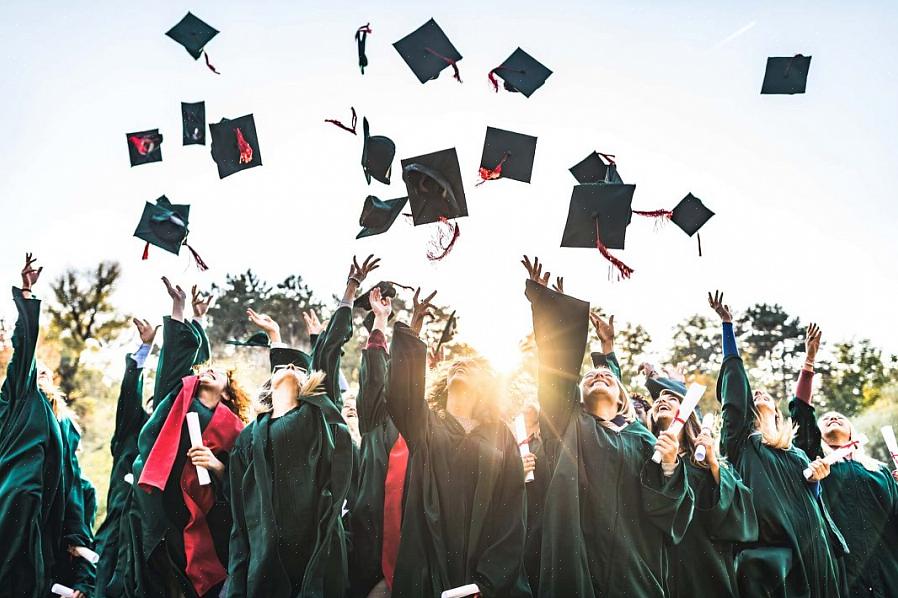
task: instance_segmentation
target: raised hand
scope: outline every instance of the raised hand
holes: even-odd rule
[[[552,287],[552,289],[559,293],[564,294],[564,278],[557,275],[555,284]]]
[[[680,382],[685,384],[686,380],[686,376],[684,371],[681,366],[672,366],[668,365],[661,368],[667,378],[674,381]]]
[[[806,365],[813,366],[817,354],[821,343],[822,332],[818,325],[814,323],[811,323],[808,328],[805,341],[806,351]]]
[[[212,303],[212,296],[201,293],[196,285],[193,285],[191,290],[192,298],[191,302],[194,315],[194,318],[199,319],[203,317],[207,312]]]
[[[422,300],[419,299],[421,290],[419,286],[416,290],[413,297],[413,309],[410,326],[416,335],[420,335],[426,317],[434,318],[431,311],[434,307],[431,302],[437,293],[437,291],[432,292],[431,294]]]
[[[278,323],[269,316],[265,314],[260,314],[249,308],[246,311],[249,321],[265,332],[269,337],[272,343],[277,343],[281,342],[280,328]]]
[[[31,291],[32,287],[38,280],[43,268],[41,267],[36,269],[33,267],[37,260],[32,253],[26,253],[25,264],[21,272],[22,284],[22,291]]]
[[[353,256],[353,262],[350,268],[348,277],[350,281],[355,281],[359,286],[363,282],[369,273],[379,267],[380,258],[375,258],[373,254],[366,258],[362,265],[358,264],[356,256]]]
[[[529,257],[525,255],[521,261],[528,273],[529,280],[546,287],[551,276],[550,272],[542,273],[543,264],[540,263],[538,257],[534,257],[533,262],[530,261]]]
[[[323,332],[324,326],[320,321],[315,311],[310,309],[311,310],[304,311],[302,315],[307,329],[310,336],[319,335]]]
[[[149,323],[148,320],[142,320],[138,318],[133,318],[132,320],[138,331],[142,343],[148,345],[152,345],[159,326],[154,326]]]
[[[389,297],[383,297],[379,287],[374,287],[369,294],[369,302],[376,321],[380,320],[384,326],[389,319],[392,312],[392,299]]]
[[[710,306],[717,314],[723,322],[732,322],[732,313],[729,306],[724,303],[724,297],[723,293],[719,291],[715,291],[713,295],[709,292],[708,295],[708,301]]]
[[[643,362],[640,366],[639,371],[647,378],[654,378],[658,377],[658,373],[654,365],[649,362]]]
[[[178,285],[172,285],[170,281],[165,277],[161,277],[167,291],[173,302],[171,318],[176,321],[184,322],[184,308],[186,301],[186,292]]]
[[[602,352],[606,354],[613,352],[613,346],[615,333],[614,322],[614,315],[610,316],[607,321],[594,312],[590,312],[589,316],[598,337],[602,345]]]

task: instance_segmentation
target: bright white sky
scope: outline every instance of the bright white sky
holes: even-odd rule
[[[116,300],[128,312],[158,318],[168,305],[158,276],[206,284],[250,267],[273,281],[298,272],[324,297],[341,290],[352,253],[383,256],[383,277],[439,289],[438,298],[460,310],[462,337],[501,362],[530,328],[529,311],[523,292],[522,253],[537,254],[565,278],[568,292],[648,327],[659,346],[665,346],[674,322],[705,307],[704,291],[721,286],[736,307],[759,301],[781,302],[789,311],[822,323],[829,338],[864,337],[898,351],[896,206],[898,6],[895,2],[749,2],[712,6],[705,2],[439,2],[273,2],[33,2],[5,3],[0,21],[0,57],[5,101],[0,116],[4,233],[0,248],[0,275],[14,283],[26,248],[41,257],[48,280],[67,265],[88,266],[103,258],[119,259],[126,273]],[[574,178],[566,170],[593,150],[616,154],[623,179],[637,185],[634,208],[669,208],[690,191],[718,213],[702,232],[705,257],[697,258],[696,244],[671,225],[657,233],[650,222],[634,220],[622,259],[637,270],[632,281],[609,283],[606,264],[595,251],[559,248]],[[428,233],[399,220],[388,234],[355,242],[359,210],[368,192],[384,199],[405,195],[398,159],[454,146],[458,149],[471,217],[460,220],[462,235],[453,254],[437,265],[427,263],[424,248]],[[219,180],[207,146],[180,146],[180,102],[205,100],[208,122],[254,112],[264,166]],[[143,243],[131,236],[145,202],[165,194],[175,203],[192,203],[190,240],[213,269],[200,275],[181,258],[153,249],[150,262],[140,262]],[[421,86],[391,45],[433,16],[463,55],[461,86],[445,70],[440,79]],[[474,188],[486,125],[539,136],[532,185],[502,179]],[[370,119],[373,133],[390,136],[398,146],[392,186],[366,185],[360,166],[361,140],[322,122],[328,116],[348,120],[350,105]],[[486,75],[519,45],[555,72],[531,98],[491,90]],[[806,96],[759,96],[767,56],[813,55]],[[206,48],[222,75],[217,77],[163,34],[189,10],[222,32]],[[162,163],[129,168],[125,133],[159,127],[165,137]],[[368,40],[369,69],[363,77],[356,68],[355,28],[370,20],[375,33]]]

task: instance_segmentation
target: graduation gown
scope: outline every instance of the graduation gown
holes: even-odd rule
[[[0,539],[0,591],[10,596],[42,598],[48,594],[56,561],[61,548],[66,508],[66,488],[63,473],[65,468],[62,432],[51,406],[37,387],[35,352],[39,328],[40,300],[23,298],[21,290],[13,288],[13,298],[19,314],[12,338],[14,350],[0,394]]]
[[[722,462],[719,467],[720,483],[716,482],[710,470],[696,466],[688,457],[685,461],[688,474],[687,479],[695,497],[695,508],[692,520],[681,542],[668,546],[670,568],[668,597],[673,598],[687,598],[705,596],[713,596],[723,598],[739,596],[734,562],[736,544],[756,541],[758,536],[758,525],[751,492],[743,483],[732,467]]]
[[[127,541],[122,587],[126,596],[166,597],[180,591],[187,597],[217,595],[226,576],[231,518],[227,469],[229,452],[243,423],[222,402],[210,410],[195,396],[181,396],[186,385],[195,389],[196,378],[189,375],[194,364],[202,360],[207,343],[200,327],[194,322],[187,323],[165,318],[163,325],[163,351],[160,357],[156,397],[161,394],[158,385],[173,389],[159,402],[138,436],[138,452],[132,467],[135,484],[131,489],[127,512]],[[195,469],[185,454],[191,445],[183,412],[197,412],[205,444],[226,467],[225,475],[220,479],[210,472],[211,486],[199,486]],[[170,448],[167,443],[156,443],[170,416],[179,419],[179,437],[164,488],[142,487],[144,468],[153,452]],[[175,370],[183,376],[179,382],[175,382]],[[186,502],[185,491],[191,496],[191,505]]]
[[[616,432],[604,426],[581,406],[578,383],[580,368],[586,346],[588,304],[528,281],[526,293],[532,304],[535,336],[540,360],[538,390],[541,407],[541,435],[550,477],[544,498],[539,585],[539,596],[615,597],[620,596],[661,597],[665,595],[666,565],[665,542],[679,542],[691,521],[694,498],[687,482],[686,467],[680,462],[671,477],[664,477],[661,466],[651,461],[656,438],[639,422],[632,422]]]
[[[365,597],[380,580],[385,578],[383,563],[385,483],[394,447],[400,436],[398,430],[387,412],[385,396],[385,383],[388,364],[388,355],[384,347],[373,347],[369,346],[362,353],[358,396],[356,400],[361,438],[359,480],[356,499],[350,510],[351,549],[350,562],[351,596]],[[407,447],[403,443],[402,447],[397,447],[397,451],[405,450],[405,472],[396,471],[396,476],[401,474],[402,493],[399,497],[401,510],[409,477]],[[392,461],[393,467],[402,467],[402,454],[395,454]]]
[[[882,598],[898,596],[898,486],[885,465],[876,471],[870,471],[856,461],[846,460],[832,465],[830,475],[821,482],[823,499],[835,523],[843,535],[850,551],[844,558],[844,567],[849,596]],[[799,428],[796,444],[812,458],[823,457],[821,433],[818,427],[813,406],[795,397],[790,405],[791,416]]]
[[[300,398],[299,405],[279,418],[263,413],[241,433],[232,452],[229,472],[232,490],[233,527],[230,540],[228,597],[281,598],[326,596],[343,597],[348,591],[348,554],[342,510],[349,495],[353,471],[353,451],[351,437],[339,409],[326,393]],[[333,334],[345,339],[345,322],[351,324],[349,307],[341,307],[331,320],[328,330],[315,345],[333,347]],[[322,365],[340,355],[337,349],[316,362]],[[325,369],[332,372],[334,364],[330,361]]]
[[[482,423],[468,433],[451,414],[438,415],[429,408],[425,398],[426,347],[407,325],[397,323],[394,328],[387,385],[387,412],[408,444],[410,477],[406,492],[401,538],[392,591],[393,598],[439,596],[443,590],[475,582],[484,597],[514,597],[531,595],[523,565],[525,534],[525,493],[523,469],[517,445],[512,433],[504,423]]]
[[[143,388],[142,368],[137,368],[137,363],[129,354],[126,358],[125,372],[121,383],[116,412],[115,429],[110,445],[112,456],[112,465],[107,496],[106,517],[96,533],[97,552],[101,555],[97,567],[96,598],[104,598],[113,578],[120,542],[121,524],[131,486],[124,477],[131,472],[134,460],[138,454],[137,441],[139,432],[149,417],[142,404]],[[118,583],[108,591],[108,596],[119,596],[123,590]]]
[[[736,567],[740,592],[746,596],[775,596],[828,598],[840,596],[841,591],[836,558],[847,550],[841,535],[830,519],[823,503],[818,496],[818,485],[806,482],[802,472],[810,462],[805,452],[794,446],[788,450],[774,449],[764,444],[760,435],[754,431],[754,409],[752,393],[742,360],[737,355],[724,358],[717,386],[717,395],[722,404],[723,424],[721,435],[721,450],[751,490],[759,524],[758,542],[743,544],[737,554]]]

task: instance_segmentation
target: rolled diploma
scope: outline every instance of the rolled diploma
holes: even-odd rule
[[[51,593],[55,594],[64,598],[72,598],[74,595],[74,590],[63,585],[54,583],[51,588]]]
[[[678,435],[683,426],[683,422],[688,420],[704,393],[706,387],[702,385],[693,383],[690,386],[683,401],[680,405],[675,419],[668,429]],[[657,449],[652,456],[652,460],[656,463],[661,463],[662,455]]]
[[[203,446],[202,437],[198,414],[195,412],[187,412],[186,417],[191,444],[194,448]],[[211,481],[208,471],[203,466],[196,466],[199,485],[209,485]]]
[[[85,547],[81,546],[76,546],[78,547],[73,547],[74,552],[80,557],[83,558],[92,564],[96,564],[99,560],[99,555],[95,552]]]
[[[702,420],[701,427],[703,434],[706,430],[709,434],[713,427],[715,418],[714,413],[706,413]],[[695,457],[697,461],[702,462],[705,460],[706,454],[706,447],[703,445],[699,445],[695,451]]]
[[[891,425],[886,425],[881,428],[881,433],[883,437],[896,468],[898,468],[898,442],[896,439],[893,429]]]
[[[857,444],[851,443],[850,445],[837,449],[822,459],[826,464],[831,465],[843,459],[853,453],[862,443]],[[809,481],[814,471],[809,467],[803,471],[804,477]]]
[[[526,425],[525,420],[523,415],[516,416],[514,421],[515,427],[515,437],[519,444],[520,454],[522,457],[530,453],[529,447],[529,443],[523,441],[527,438]],[[525,479],[525,482],[530,482],[534,480],[534,472],[527,472]]]
[[[443,591],[441,594],[441,598],[462,598],[474,596],[479,596],[480,594],[479,586],[475,584],[469,584],[467,585],[458,587]]]
[[[133,485],[134,478],[133,473],[128,472],[130,473],[125,474],[124,479],[124,481],[130,485]]]

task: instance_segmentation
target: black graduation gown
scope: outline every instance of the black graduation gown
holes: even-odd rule
[[[666,580],[666,543],[679,541],[690,524],[693,508],[693,495],[688,485],[686,468],[681,462],[670,478],[664,477],[661,466],[651,461],[656,438],[639,422],[632,422],[618,431],[610,430],[582,408],[579,389],[579,373],[586,345],[588,304],[528,281],[526,293],[533,308],[534,330],[540,361],[538,394],[541,406],[541,432],[544,456],[550,472],[542,521],[539,596],[615,597],[620,596],[664,596]]]
[[[737,355],[724,358],[717,386],[717,395],[722,404],[723,420],[720,443],[722,452],[752,491],[759,527],[758,542],[741,545],[736,558],[737,576],[741,594],[749,595],[828,598],[840,596],[841,592],[836,558],[848,550],[839,531],[832,522],[822,501],[817,495],[817,485],[807,483],[802,472],[810,462],[805,452],[794,446],[787,450],[774,449],[764,444],[760,435],[754,429],[755,414],[752,393],[742,360]]]
[[[394,329],[387,386],[387,411],[408,445],[410,477],[406,493],[401,539],[392,593],[393,598],[439,596],[443,590],[475,582],[486,598],[528,596],[530,592],[523,565],[523,557],[526,528],[524,475],[518,447],[513,435],[504,423],[482,423],[468,434],[450,413],[442,417],[431,411],[425,399],[426,346],[407,325],[397,323]]]
[[[35,352],[39,328],[40,302],[36,299],[25,299],[19,289],[13,289],[13,298],[19,314],[12,339],[14,350],[0,394],[0,539],[0,592],[7,592],[9,596],[42,598],[50,592],[51,577],[62,540],[66,500],[64,479],[63,442],[60,426],[49,403],[37,388]]]
[[[339,409],[325,393],[301,398],[299,406],[274,420],[269,413],[263,413],[240,434],[231,455],[230,471],[234,527],[231,532],[228,597],[279,598],[325,596],[343,597],[348,591],[348,555],[342,509],[349,496],[353,472],[352,441]],[[351,321],[348,307],[341,307],[331,320],[328,330],[315,346],[333,348],[334,338],[347,338],[345,328]],[[334,361],[340,354],[338,349],[328,351],[328,357],[313,361],[327,371],[334,371]]]
[[[843,535],[850,551],[843,559],[849,596],[882,598],[898,596],[898,487],[887,466],[883,466],[876,471],[870,471],[856,461],[848,460],[832,464],[830,475],[822,481],[823,499],[835,523]],[[821,433],[817,425],[814,407],[795,397],[790,404],[791,416],[799,428],[795,443],[812,458],[823,457]]]

